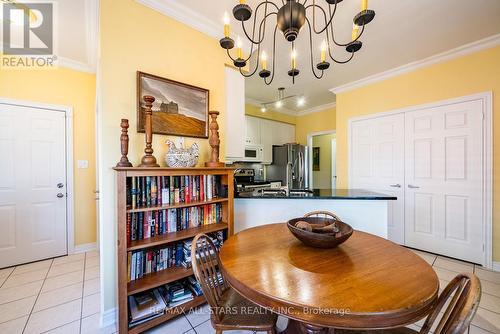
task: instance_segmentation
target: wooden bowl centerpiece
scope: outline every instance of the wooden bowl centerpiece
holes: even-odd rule
[[[287,226],[293,235],[307,246],[318,248],[334,248],[347,240],[352,235],[353,231],[351,226],[343,222],[333,213],[322,211],[307,213],[304,217],[292,219],[287,222]]]

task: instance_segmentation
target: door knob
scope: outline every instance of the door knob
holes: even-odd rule
[[[393,184],[391,185],[390,186],[390,187],[397,188],[401,188],[401,185],[399,184]]]
[[[63,188],[64,186],[64,184],[62,183],[58,183],[57,186],[57,188]]]
[[[412,185],[408,185],[408,188],[413,189],[419,189],[420,187]]]
[[[58,193],[57,196],[59,198],[63,198],[64,196],[64,194],[62,193]]]

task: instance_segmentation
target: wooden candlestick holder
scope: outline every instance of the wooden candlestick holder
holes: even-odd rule
[[[219,131],[219,126],[217,122],[217,117],[220,113],[217,111],[208,111],[211,118],[210,127],[210,136],[209,143],[212,149],[211,152],[210,161],[205,163],[205,167],[223,167],[226,165],[219,161],[219,150],[220,146]]]
[[[117,164],[116,167],[132,167],[132,165],[128,159],[129,139],[128,133],[129,123],[128,119],[122,119],[120,124],[121,128],[120,145],[121,143],[121,155],[122,155],[120,160]]]
[[[147,95],[143,97],[144,102],[145,102],[144,106],[145,116],[145,136],[146,146],[145,151],[144,149],[145,154],[142,158],[139,167],[160,167],[156,159],[153,155],[152,140],[152,108],[154,100],[156,99],[152,96]]]

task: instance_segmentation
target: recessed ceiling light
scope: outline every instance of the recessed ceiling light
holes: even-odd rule
[[[298,98],[297,102],[297,106],[300,107],[304,106],[306,101],[305,102],[305,98],[303,97],[299,97],[301,98]]]

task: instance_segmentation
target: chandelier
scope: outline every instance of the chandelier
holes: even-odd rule
[[[271,1],[261,1],[254,10],[244,0],[240,0],[238,4],[233,8],[233,15],[235,19],[241,22],[243,32],[251,44],[250,54],[246,59],[243,54],[241,40],[238,36],[236,43],[230,36],[229,16],[226,11],[224,18],[224,37],[220,41],[220,46],[226,50],[228,55],[243,76],[248,77],[253,76],[260,69],[258,74],[268,86],[272,83],[277,68],[276,61],[276,37],[279,30],[290,44],[291,54],[291,60],[288,74],[295,84],[295,79],[300,73],[297,63],[297,54],[295,46],[295,41],[305,26],[308,32],[311,71],[317,79],[321,79],[325,71],[330,68],[329,59],[338,64],[345,64],[352,60],[355,53],[361,49],[363,43],[359,40],[363,34],[366,25],[374,19],[376,13],[368,8],[368,0],[361,0],[361,11],[354,17],[351,40],[346,43],[342,43],[337,40],[334,33],[333,21],[338,5],[344,0],[318,0],[327,3],[326,9],[319,5],[317,0],[281,0],[279,5]],[[275,16],[276,24],[273,23],[272,65],[268,70],[268,57],[262,46],[264,42],[268,19]],[[313,35],[325,35],[320,50],[320,61],[315,64],[314,55]],[[338,59],[333,56],[332,49],[334,45],[345,48],[347,55],[345,59]],[[246,73],[242,69],[249,63],[257,47],[255,67]],[[253,17],[253,24],[250,34],[245,23]],[[236,46],[236,57],[232,56],[230,51]],[[258,11],[263,19],[257,22]]]

